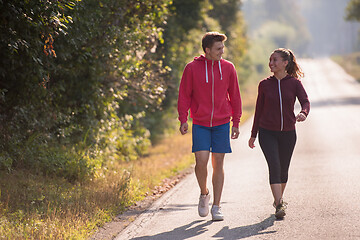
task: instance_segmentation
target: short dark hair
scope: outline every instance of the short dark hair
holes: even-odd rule
[[[206,52],[206,48],[211,48],[214,43],[215,42],[219,42],[217,41],[223,42],[227,40],[227,38],[225,34],[223,34],[216,32],[208,32],[203,36],[202,41],[202,47],[204,52]]]

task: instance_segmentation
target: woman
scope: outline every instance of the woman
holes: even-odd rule
[[[248,143],[250,148],[255,148],[254,142],[259,131],[259,143],[267,162],[269,170],[269,178],[271,190],[274,197],[275,217],[281,220],[285,215],[286,204],[282,199],[288,178],[288,171],[292,154],[296,143],[296,136],[295,125],[296,121],[301,122],[306,119],[310,109],[310,104],[305,90],[299,78],[304,76],[301,70],[292,51],[288,49],[279,48],[272,53],[269,60],[269,66],[273,75],[261,81],[258,87],[258,94],[254,119],[251,135]],[[301,112],[295,116],[294,111],[294,106],[297,97],[301,105]]]

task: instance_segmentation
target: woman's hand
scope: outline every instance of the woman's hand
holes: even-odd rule
[[[252,149],[255,147],[254,143],[256,139],[255,137],[251,137],[248,142],[249,147]]]
[[[300,122],[305,121],[307,117],[306,116],[304,113],[299,113],[296,117],[296,121]]]

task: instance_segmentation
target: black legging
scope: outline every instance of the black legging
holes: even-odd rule
[[[265,156],[267,163],[268,163],[270,184],[274,184],[287,183],[288,177],[288,171],[293,151],[295,146],[296,140],[296,131],[272,131],[261,128],[259,130],[259,140],[260,146]]]

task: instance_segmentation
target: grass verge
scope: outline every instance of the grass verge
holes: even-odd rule
[[[148,155],[136,161],[125,163],[114,163],[110,166],[94,180],[86,183],[72,184],[63,179],[36,175],[26,171],[15,171],[11,173],[0,172],[0,194],[1,199],[0,206],[0,239],[86,239],[100,226],[109,221],[115,216],[123,211],[129,206],[148,195],[160,185],[163,179],[173,176],[182,170],[188,167],[194,162],[190,153],[191,135],[183,136],[175,134],[170,138],[164,139],[161,143],[151,149]]]
[[[332,59],[342,67],[343,67],[348,74],[352,76],[359,82],[360,82],[360,52],[350,53],[352,54],[333,56]]]

